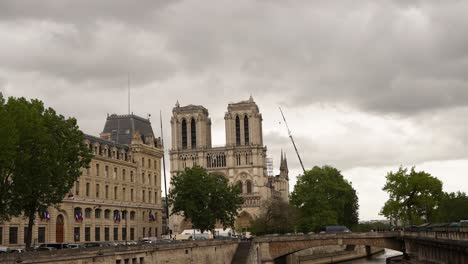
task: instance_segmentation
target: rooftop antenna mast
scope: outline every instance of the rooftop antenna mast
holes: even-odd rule
[[[288,134],[294,147],[296,153],[299,160],[299,161],[304,173],[306,172],[301,158],[296,146],[295,141],[294,143],[293,137],[286,120],[282,110],[280,106],[279,109],[281,113],[283,119],[286,127],[288,131]]]
[[[160,115],[161,135],[161,144],[163,148],[163,169],[164,181],[165,197],[166,217],[167,228],[168,228],[167,232],[169,233],[169,237],[172,238],[172,233],[169,228],[169,214],[168,197],[167,190],[166,173],[165,158],[163,134],[162,115],[161,109],[160,111]]]

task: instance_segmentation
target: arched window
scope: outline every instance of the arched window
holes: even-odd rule
[[[130,220],[135,220],[136,213],[135,212],[135,211],[131,211],[130,214]]]
[[[107,209],[104,211],[104,218],[106,219],[110,219],[111,210]]]
[[[91,208],[86,208],[85,211],[85,218],[89,218],[87,219],[91,218],[91,214],[92,210]]]
[[[235,124],[236,134],[236,145],[240,145],[241,144],[240,127],[240,120],[239,116],[236,116]]]
[[[187,123],[185,119],[183,119],[182,122],[182,148],[185,149],[187,148]]]
[[[191,145],[192,149],[196,148],[196,123],[194,118],[192,118],[191,123]]]
[[[246,182],[246,189],[247,193],[252,193],[252,184],[250,180],[249,180],[247,181]]]
[[[101,215],[101,211],[103,210],[99,209],[96,209],[95,212],[95,219],[100,219]]]
[[[241,193],[243,193],[243,185],[241,181],[238,181],[237,185]]]
[[[244,118],[244,133],[245,145],[249,145],[249,121],[247,115]]]

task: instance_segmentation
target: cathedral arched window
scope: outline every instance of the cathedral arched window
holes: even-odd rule
[[[185,149],[187,148],[187,123],[185,119],[182,120],[182,126],[181,124],[182,130],[182,148]]]
[[[249,145],[249,121],[247,115],[244,118],[244,133],[245,145]]]
[[[252,184],[250,180],[249,180],[247,181],[246,182],[246,192],[248,193],[252,193]]]
[[[236,136],[236,145],[240,145],[241,144],[240,127],[240,120],[239,116],[236,116],[235,124]]]
[[[192,118],[191,123],[191,145],[192,149],[196,148],[196,123],[194,118]]]
[[[243,193],[243,185],[241,181],[238,181],[237,185],[241,193]]]

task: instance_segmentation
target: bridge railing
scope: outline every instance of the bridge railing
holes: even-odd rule
[[[415,232],[401,231],[401,236],[412,237],[439,239],[454,240],[459,240],[468,241],[468,232],[441,232],[425,231]]]

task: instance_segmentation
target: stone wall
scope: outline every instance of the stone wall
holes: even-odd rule
[[[230,240],[218,241],[211,240],[207,241],[195,241],[177,242],[158,244],[148,244],[132,246],[111,247],[80,249],[68,249],[49,252],[31,252],[0,255],[0,263],[10,264],[17,263],[55,263],[78,264],[98,263],[111,264],[140,264],[147,263],[162,264],[197,263],[207,263],[226,264],[231,262],[238,246],[238,240]]]

